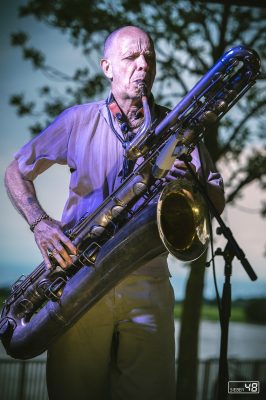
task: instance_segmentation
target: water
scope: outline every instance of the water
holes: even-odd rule
[[[249,359],[266,359],[266,326],[260,326],[260,325],[231,322],[229,327],[228,346],[228,358],[234,358],[246,360]],[[199,345],[199,359],[201,360],[213,358],[219,358],[220,352],[220,343],[221,331],[219,322],[206,321],[202,321],[200,326]],[[175,325],[176,331],[176,338],[178,338],[180,329],[180,322],[176,321]],[[178,342],[177,340],[176,349],[176,355],[178,352]]]
[[[266,326],[247,324],[232,322],[229,327],[228,356],[228,358],[249,359],[266,359]],[[205,321],[201,323],[200,335],[199,358],[202,359],[219,357],[220,345],[220,324],[216,322]]]
[[[239,323],[235,322],[231,322],[229,328],[228,354],[228,358],[246,359],[266,359],[266,326]],[[199,359],[218,358],[220,349],[220,327],[219,322],[202,321],[200,327],[199,350]],[[6,354],[2,344],[0,344],[0,358],[10,358]],[[175,328],[176,326],[176,338],[178,338],[180,327],[179,321],[176,321]],[[38,357],[38,359],[43,359],[47,358],[45,353]],[[178,343],[176,349],[176,355],[178,351]]]

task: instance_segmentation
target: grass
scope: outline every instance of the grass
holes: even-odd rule
[[[201,312],[201,318],[204,320],[217,321],[219,320],[218,309],[216,305],[204,304],[203,304]],[[230,321],[239,322],[247,322],[244,308],[240,306],[234,305],[232,305],[231,310],[231,314]],[[175,303],[174,315],[176,319],[180,319],[180,318],[182,311],[182,303]]]

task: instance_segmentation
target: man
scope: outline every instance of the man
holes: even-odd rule
[[[71,263],[70,255],[76,253],[76,249],[61,228],[72,227],[84,214],[93,212],[114,189],[118,187],[130,168],[123,158],[123,143],[136,133],[143,122],[140,97],[139,81],[144,81],[147,87],[152,117],[160,121],[166,110],[154,103],[151,90],[155,76],[155,55],[153,43],[149,35],[137,27],[127,26],[114,31],[105,41],[104,56],[101,62],[102,70],[110,82],[111,92],[107,100],[76,106],[65,111],[44,131],[21,149],[6,172],[6,185],[14,204],[30,225],[47,267],[51,269],[50,252],[63,269]],[[165,255],[141,267],[125,279],[113,289],[50,347],[47,362],[47,380],[50,399],[79,399],[170,400],[175,398],[174,329],[173,311],[174,299]],[[48,217],[36,197],[33,180],[54,163],[67,164],[71,172],[69,194],[60,223]],[[221,212],[224,202],[220,176],[215,172],[206,152],[203,156],[210,195]],[[183,163],[176,160],[166,180],[188,176]],[[197,150],[193,152],[192,166],[200,173],[201,167]]]

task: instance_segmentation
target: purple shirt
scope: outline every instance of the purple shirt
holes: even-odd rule
[[[69,188],[69,195],[62,214],[62,221],[67,227],[71,227],[86,213],[90,214],[102,203],[104,199],[114,191],[120,183],[119,174],[121,170],[123,161],[123,147],[111,129],[109,122],[105,100],[71,107],[63,112],[42,132],[19,150],[14,157],[18,160],[20,171],[24,178],[32,181],[40,174],[55,163],[68,165],[71,172]],[[221,185],[221,177],[215,171],[206,149],[203,147],[206,175],[213,184]],[[192,152],[192,162],[200,173],[200,164],[197,148]],[[165,110],[162,106],[155,106],[160,119]],[[114,126],[117,131],[121,132],[116,119],[112,117]]]

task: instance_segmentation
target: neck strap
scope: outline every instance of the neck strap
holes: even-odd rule
[[[116,101],[111,93],[109,97],[106,100],[106,105],[108,116],[110,126],[113,132],[124,148],[125,148],[127,142],[132,139],[132,134],[128,125],[126,119]],[[124,157],[122,169],[119,175],[122,181],[132,172],[136,161],[129,160]],[[111,114],[116,118],[120,126],[123,135],[120,134],[114,127]]]

